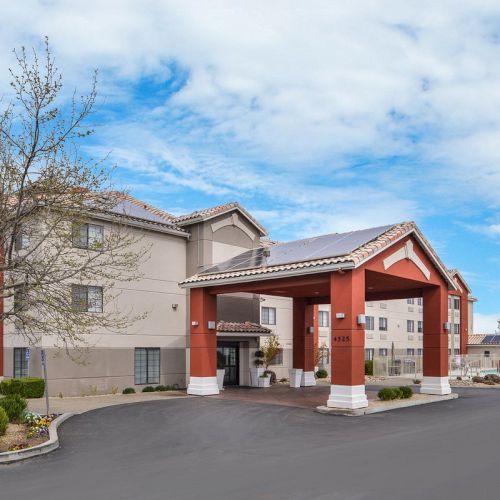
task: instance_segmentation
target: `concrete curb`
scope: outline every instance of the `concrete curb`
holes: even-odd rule
[[[57,431],[58,428],[62,423],[73,415],[72,413],[64,413],[55,419],[49,426],[49,440],[36,446],[16,451],[6,452],[0,453],[0,464],[7,464],[46,454],[58,448],[59,446],[59,439]]]
[[[359,416],[388,411],[403,408],[435,403],[456,399],[459,397],[457,393],[451,393],[451,394],[440,396],[436,396],[432,399],[419,399],[411,400],[413,399],[392,401],[380,406],[355,409],[349,409],[331,408],[324,406],[318,406],[314,411],[323,414],[329,415],[352,416]]]

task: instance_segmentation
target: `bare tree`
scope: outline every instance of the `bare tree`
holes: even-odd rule
[[[90,94],[78,98],[75,92],[69,101],[62,96],[62,82],[46,39],[43,57],[39,57],[35,49],[31,55],[23,48],[14,52],[18,65],[16,71],[11,70],[14,99],[5,106],[0,117],[0,272],[4,276],[0,284],[0,296],[5,299],[1,320],[33,344],[46,335],[53,336],[55,346],[79,350],[88,343],[88,334],[97,331],[121,331],[142,316],[116,308],[116,283],[139,278],[139,265],[149,251],[128,228],[123,214],[116,209],[122,195],[111,190],[110,170],[98,162],[87,159],[81,152],[81,146],[92,132],[84,125],[96,102],[96,74],[94,74]],[[101,225],[88,225],[96,218],[107,221]]]

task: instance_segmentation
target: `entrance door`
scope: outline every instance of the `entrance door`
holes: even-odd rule
[[[218,346],[217,349],[222,355],[223,368],[225,369],[224,384],[226,386],[230,386],[239,385],[239,342],[218,342]]]

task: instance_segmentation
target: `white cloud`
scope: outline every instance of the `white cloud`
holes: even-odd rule
[[[490,314],[474,313],[474,333],[481,334],[492,334],[497,332],[498,328],[498,322],[500,319],[500,310],[497,314]]]

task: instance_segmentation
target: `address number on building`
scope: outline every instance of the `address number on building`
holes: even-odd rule
[[[334,336],[333,339],[334,342],[342,343],[345,342],[350,342],[350,336],[346,335],[347,336]]]

